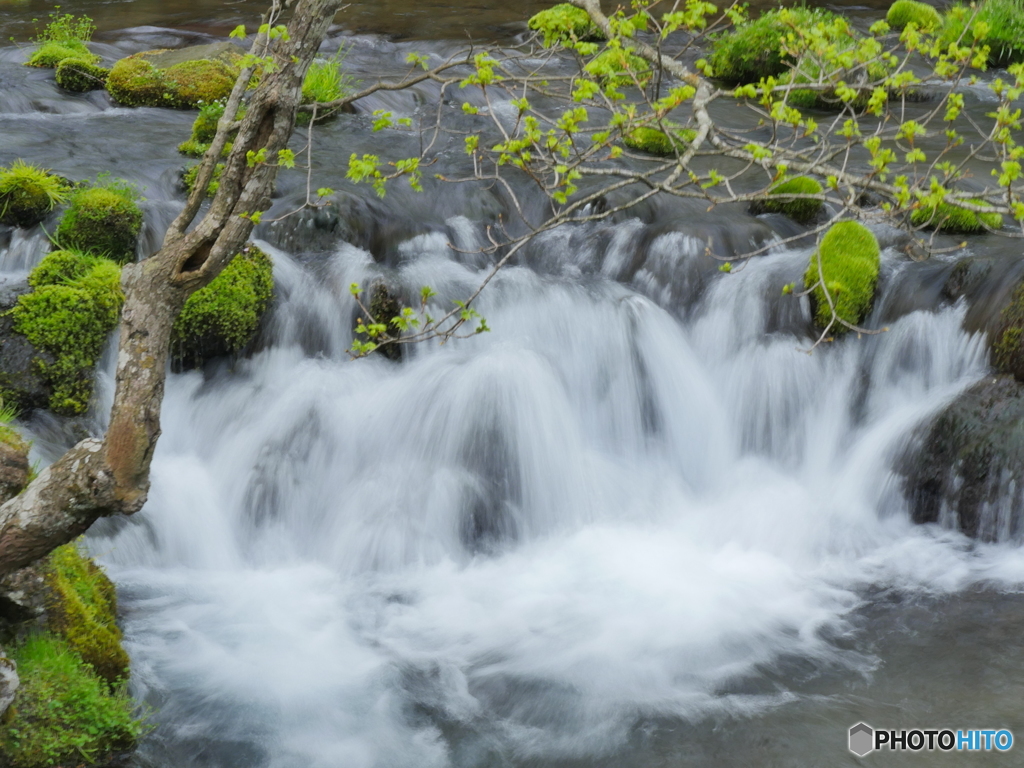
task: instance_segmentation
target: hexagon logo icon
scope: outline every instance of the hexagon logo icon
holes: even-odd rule
[[[849,728],[849,750],[854,754],[862,758],[874,750],[873,728],[865,723],[861,722]]]

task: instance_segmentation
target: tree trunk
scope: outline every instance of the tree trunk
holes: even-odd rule
[[[182,214],[172,225],[159,252],[144,261],[123,267],[122,278],[125,300],[121,322],[114,403],[106,437],[83,440],[45,470],[21,494],[0,507],[0,575],[19,569],[83,533],[100,516],[135,513],[146,503],[150,466],[160,432],[160,416],[172,327],[187,298],[214,279],[247,241],[254,225],[248,215],[268,208],[277,173],[276,158],[291,137],[303,79],[342,0],[298,0],[288,27],[288,40],[278,39],[267,51],[274,61],[251,98],[208,213],[188,232],[253,69],[246,69],[239,78],[211,150],[205,155],[194,190]],[[267,161],[250,167],[246,153],[265,148]],[[253,48],[267,44],[267,35],[260,35]]]

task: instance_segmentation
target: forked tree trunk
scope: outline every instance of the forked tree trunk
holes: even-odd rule
[[[121,321],[114,404],[106,437],[83,440],[46,469],[21,494],[0,507],[0,576],[25,566],[84,532],[98,517],[136,512],[146,503],[150,466],[160,431],[160,417],[172,327],[187,298],[215,278],[250,237],[253,225],[248,215],[268,208],[275,182],[277,151],[286,147],[292,132],[303,79],[342,0],[298,0],[288,27],[288,40],[277,39],[268,49],[275,65],[265,69],[240,126],[209,212],[189,231],[253,70],[243,71],[222,117],[215,142],[204,159],[195,188],[182,214],[172,225],[159,252],[145,261],[123,267],[122,278],[125,300]],[[267,162],[248,167],[247,152],[266,148]],[[254,47],[267,44],[266,35],[260,35]]]

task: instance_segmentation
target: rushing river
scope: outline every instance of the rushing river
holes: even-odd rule
[[[135,695],[151,708],[153,729],[135,759],[139,768],[402,768],[788,766],[804,768],[860,764],[846,750],[846,728],[860,720],[887,727],[1009,728],[1024,739],[1020,701],[1024,670],[1024,556],[1014,543],[979,545],[947,529],[910,524],[893,464],[918,425],[989,371],[985,341],[960,329],[965,307],[913,301],[951,262],[913,263],[889,247],[873,320],[892,319],[889,333],[834,343],[807,355],[806,303],[779,295],[807,264],[808,249],[778,249],[726,276],[704,254],[708,233],[741,249],[763,241],[783,222],[669,207],[607,224],[568,228],[543,236],[483,294],[480,309],[494,331],[470,339],[409,349],[403,362],[347,358],[355,307],[347,286],[381,276],[412,291],[430,284],[444,301],[470,294],[490,268],[471,255],[484,241],[482,222],[499,203],[481,193],[434,186],[426,196],[396,188],[383,202],[343,184],[348,153],[398,151],[415,137],[370,135],[365,113],[381,107],[411,113],[434,94],[426,87],[410,97],[384,97],[325,127],[315,149],[318,173],[348,196],[347,238],[313,237],[313,220],[259,231],[275,261],[276,303],[251,358],[169,378],[149,504],[131,521],[104,521],[89,542],[118,585]],[[181,203],[175,145],[187,136],[192,113],[112,108],[104,95],[67,96],[11,47],[0,49],[0,164],[20,156],[79,179],[108,169],[145,187],[149,250]],[[258,9],[249,1],[194,10],[195,3],[95,4],[106,30],[95,50],[110,60],[144,48],[206,41],[204,34]],[[351,31],[364,25],[407,35],[388,3],[355,3],[355,23],[341,33],[352,72],[399,71],[411,45]],[[20,280],[48,249],[43,234],[0,238],[0,267],[8,281]],[[886,765],[1017,765],[1021,747],[1010,753],[886,755]],[[534,8],[442,3],[481,30],[499,28]],[[59,423],[34,421],[43,453],[67,441]],[[100,428],[111,393],[109,360],[100,374],[95,426]],[[294,204],[299,184],[284,178],[275,212]],[[441,40],[414,46],[443,57],[458,44]],[[183,29],[114,30],[127,24],[176,24]],[[30,3],[3,22],[11,29],[28,19]],[[406,3],[404,13],[430,15],[431,4]],[[984,237],[974,247],[997,255],[1003,247]],[[431,25],[420,37],[458,37]]]

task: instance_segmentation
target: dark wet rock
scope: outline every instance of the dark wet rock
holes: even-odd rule
[[[955,301],[963,297],[970,296],[991,273],[993,266],[991,259],[971,257],[958,261],[950,272],[946,281],[943,286],[943,296],[949,300]]]
[[[41,566],[37,563],[9,574],[0,579],[0,626],[10,628],[15,625],[34,621],[44,616],[46,609],[46,601],[47,591]]]
[[[913,521],[920,523],[939,523],[985,541],[1019,540],[1024,533],[1024,386],[1007,374],[988,377],[964,393],[917,433],[914,447],[899,461],[899,471],[904,479],[904,489]]]
[[[39,372],[38,360],[53,364],[53,357],[38,350],[21,334],[13,330],[14,319],[8,312],[17,302],[19,296],[28,293],[30,289],[26,282],[0,287],[0,394],[8,404],[16,405],[22,412],[46,407],[49,401],[51,389]]]

